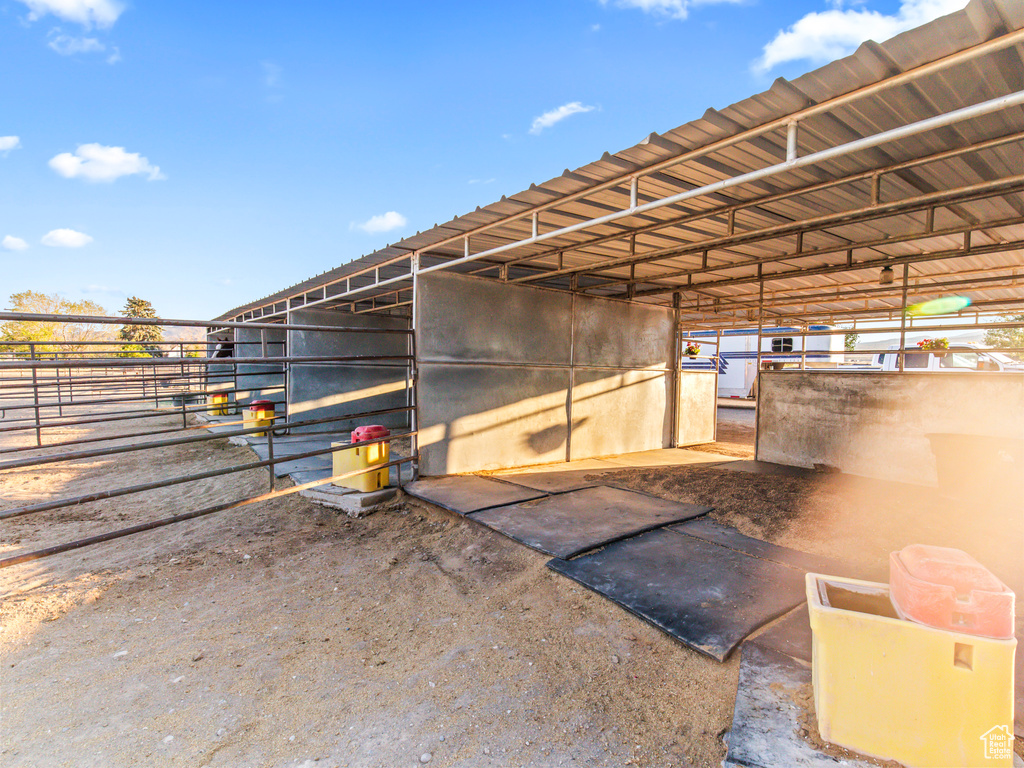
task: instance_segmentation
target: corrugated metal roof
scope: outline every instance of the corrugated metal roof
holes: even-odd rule
[[[976,302],[997,310],[1024,301],[1024,282],[1012,279],[1024,265],[1024,180],[1024,108],[1016,106],[705,195],[554,237],[546,242],[523,243],[484,260],[459,264],[451,268],[497,278],[504,263],[509,279],[569,290],[571,270],[587,293],[669,304],[672,292],[681,292],[685,318],[712,324],[747,323],[746,309],[762,275],[771,302],[779,295],[807,293],[817,298],[803,304],[793,296],[792,321],[889,311],[899,288],[878,289],[877,270],[881,264],[909,261],[913,286],[943,285],[953,276],[1006,277],[1005,284],[979,283],[969,291]],[[787,155],[784,119],[799,114],[799,154],[803,156],[1024,89],[1024,4],[1017,0],[973,0],[966,8],[880,44],[865,42],[855,53],[790,82],[780,78],[766,91],[660,135],[652,134],[637,145],[530,188],[230,312],[219,320],[275,311],[297,296],[329,305],[377,298],[383,305],[408,298],[408,280],[335,300],[329,298],[372,283],[408,273],[408,254],[419,251],[424,267],[460,258],[469,233],[474,254],[530,238],[530,214],[538,210],[541,231],[546,233],[630,207],[630,173],[640,171],[638,202],[642,204],[780,163]],[[917,69],[963,51],[975,57],[919,73]],[[872,173],[882,170],[877,205],[872,205]],[[634,264],[610,264],[634,254],[643,259]],[[743,135],[766,124],[772,131]],[[952,191],[947,200],[927,197]],[[815,106],[841,99],[826,110]]]

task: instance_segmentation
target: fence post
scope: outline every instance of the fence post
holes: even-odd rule
[[[273,439],[274,429],[272,425],[266,430],[268,450],[268,459],[270,463],[268,464],[269,478],[269,487],[271,491],[275,490],[275,473],[274,454]]]
[[[63,415],[62,392],[61,387],[60,369],[59,365],[53,369],[56,381],[56,386],[58,398],[58,413],[61,418]],[[54,358],[55,362],[58,361],[58,356],[55,352]]]
[[[35,427],[37,446],[41,446],[40,402],[39,401],[38,378],[37,368],[33,364],[32,369],[33,393],[34,403]],[[36,352],[35,343],[30,343],[30,357],[33,362],[37,359]]]

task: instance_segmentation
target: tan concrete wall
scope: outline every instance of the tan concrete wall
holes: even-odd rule
[[[1018,440],[1024,438],[1024,374],[969,372],[960,373],[826,372],[777,371],[761,373],[757,421],[757,459],[807,468],[819,464],[866,477],[929,485],[937,483],[936,463],[928,433],[952,433]]]
[[[288,405],[290,418],[295,421],[312,420],[402,407],[407,405],[406,381],[407,367],[403,361],[392,360],[373,363],[323,364],[291,363],[288,380]],[[410,354],[407,334],[380,334],[304,331],[289,330],[287,334],[289,354],[294,357],[311,356],[395,355]],[[361,315],[314,308],[304,309],[289,310],[288,321],[293,324],[380,329],[408,329],[409,320],[401,317]],[[318,425],[294,428],[293,432],[346,432],[360,425],[381,424],[393,430],[408,429],[411,422],[407,411],[390,414],[334,421]]]
[[[668,447],[673,439],[671,410],[673,321],[672,310],[514,285],[449,273],[432,273],[418,278],[416,320],[418,347],[421,474],[436,475],[521,466]],[[714,389],[707,392],[713,433]]]
[[[713,371],[685,371],[680,372],[678,433],[677,442],[679,446],[695,445],[714,441],[716,437],[717,403],[717,373]]]

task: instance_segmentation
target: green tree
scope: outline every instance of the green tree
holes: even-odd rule
[[[105,341],[111,338],[109,326],[60,319],[44,321],[11,320],[0,323],[0,350],[20,356],[29,356],[29,346],[10,343],[17,341],[28,341],[37,342],[35,349],[38,354],[79,351],[87,347],[83,342]],[[102,306],[90,300],[72,301],[56,293],[48,294],[28,290],[11,294],[7,310],[12,312],[57,315],[73,315],[104,316],[108,313]]]
[[[1018,323],[1022,327],[1012,328],[1001,328],[988,330],[984,338],[984,343],[990,347],[1003,348],[1024,348],[1024,314],[1018,314],[1000,317],[1001,321]],[[1024,353],[1006,353],[1015,359],[1024,361]]]
[[[119,340],[132,343],[138,349],[142,349],[144,345],[163,341],[163,330],[158,326],[125,324],[120,330],[118,336]],[[156,318],[157,316],[151,303],[135,296],[130,296],[121,312],[122,316],[130,318]]]
[[[847,351],[852,352],[856,350],[856,345],[859,339],[860,334],[855,332],[847,332],[844,336],[844,349]]]

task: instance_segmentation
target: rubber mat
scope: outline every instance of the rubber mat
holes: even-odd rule
[[[760,558],[807,571],[824,574],[854,577],[849,571],[849,567],[837,560],[808,554],[746,536],[733,527],[722,525],[711,520],[694,520],[679,525],[671,526],[672,530],[721,545]]]
[[[745,646],[754,645],[786,655],[810,665],[812,657],[812,633],[809,622],[809,613],[806,603],[804,604],[782,619],[772,627],[756,637],[746,641]]]
[[[549,493],[560,493],[592,487],[602,484],[601,475],[614,471],[621,471],[622,467],[613,467],[597,470],[593,469],[581,470],[559,470],[547,472],[536,472],[502,475],[501,479],[506,482]]]
[[[463,515],[496,506],[501,506],[543,497],[544,493],[539,491],[498,481],[472,475],[459,475],[419,480],[405,486],[404,490],[411,495]]]
[[[743,647],[732,727],[726,737],[727,755],[723,765],[747,768],[792,768],[796,766],[837,766],[838,760],[817,750],[801,737],[802,717],[814,720],[813,700],[810,694],[811,669],[787,656],[749,643]],[[878,762],[846,757],[841,764],[850,768],[867,768]]]
[[[611,487],[598,486],[475,513],[473,519],[539,551],[564,559],[645,531],[709,513],[711,508],[669,501],[639,493]]]
[[[605,596],[694,649],[721,661],[746,637],[759,627],[797,606],[805,599],[804,574],[799,570],[666,529],[660,529],[612,544],[599,551],[569,561],[551,560],[548,567]]]

